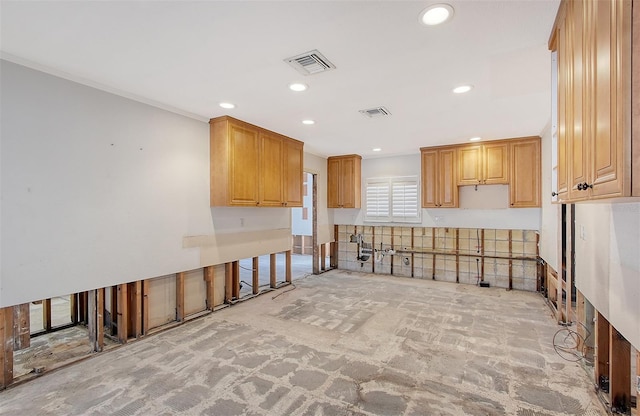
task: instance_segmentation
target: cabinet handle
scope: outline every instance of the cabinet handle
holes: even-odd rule
[[[577,185],[577,189],[580,190],[585,190],[585,191],[591,188],[593,188],[593,185],[585,182]]]
[[[558,196],[558,192],[557,194],[555,191],[551,193],[552,198],[553,197]]]

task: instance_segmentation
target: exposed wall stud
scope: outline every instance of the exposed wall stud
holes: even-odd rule
[[[176,287],[176,321],[180,322],[184,320],[185,312],[185,276],[185,272],[180,272],[176,274],[176,281],[175,279]]]
[[[121,343],[126,343],[128,339],[128,324],[129,320],[128,313],[128,290],[127,284],[120,284],[116,286],[118,291],[117,304],[117,318],[118,334],[118,338]]]
[[[276,264],[277,266],[276,259],[276,253],[271,253],[270,256],[270,287],[272,288],[276,288],[277,284],[276,271],[277,273]]]
[[[12,383],[13,379],[13,364],[14,360],[13,353],[14,342],[13,325],[13,307],[6,307],[4,308],[0,308],[0,363],[2,364],[2,368],[0,372],[0,389],[4,389]]]
[[[142,281],[137,281],[130,284],[130,287],[132,292],[131,296],[132,300],[131,305],[132,328],[133,336],[136,338],[140,338],[143,334],[143,326],[142,319],[143,321]]]
[[[13,311],[14,315],[13,320],[14,348],[14,351],[30,347],[30,315],[29,302],[24,304],[13,306]]]
[[[595,385],[601,387],[600,381],[604,377],[609,378],[609,336],[610,338],[609,322],[598,311],[596,315],[595,340],[595,363],[594,367]]]
[[[46,332],[47,332],[51,331],[52,327],[51,310],[51,299],[44,299],[42,303],[43,323],[43,327]]]
[[[232,296],[232,291],[233,281],[232,276],[233,272],[232,263],[228,262],[229,263],[225,263],[225,303],[229,304],[230,302],[231,304]]]
[[[204,276],[206,288],[206,305],[208,310],[213,310],[215,303],[215,270],[214,266],[208,266],[204,268]],[[256,268],[254,265],[254,269]]]
[[[259,293],[259,257],[253,257],[252,266],[252,292],[254,295]]]
[[[147,335],[149,331],[149,302],[148,295],[150,292],[150,279],[146,279],[142,281],[142,331],[143,335]]]
[[[630,407],[630,402],[631,364],[630,360],[631,354],[631,348],[630,344],[614,327],[610,325],[610,344],[609,367],[610,372],[609,376],[611,404],[614,409],[627,411]]]
[[[285,281],[289,283],[293,282],[292,281],[292,263],[291,250],[287,250],[285,253]]]

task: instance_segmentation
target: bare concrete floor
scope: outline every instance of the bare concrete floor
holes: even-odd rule
[[[0,415],[462,415],[512,415],[525,416],[605,414],[586,375],[577,363],[564,362],[553,350],[551,339],[557,328],[546,305],[538,294],[414,279],[361,274],[336,270],[296,281],[296,289],[285,293],[291,286],[264,295],[50,373],[0,393]]]

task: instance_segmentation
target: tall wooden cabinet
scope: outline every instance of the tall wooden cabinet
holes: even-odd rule
[[[361,208],[361,156],[357,155],[344,155],[342,156],[332,156],[327,159],[328,183],[327,206],[330,208]]]
[[[303,143],[298,141],[227,116],[210,119],[210,206],[302,207],[303,155]]]
[[[630,0],[568,1],[562,0],[550,42],[550,49],[557,51],[558,67],[558,140],[558,178],[555,191],[558,195],[558,201],[564,203],[595,199],[635,196],[640,196],[640,184],[632,182],[633,176],[640,179],[640,162],[637,156],[634,164],[632,151],[640,145],[640,138],[632,136],[631,100],[633,96],[631,80],[632,30],[632,7]],[[638,85],[634,91],[637,100]],[[634,42],[639,37],[636,30]]]
[[[462,146],[458,148],[458,163],[459,167],[458,178],[458,185],[497,184],[509,184],[509,146],[503,141],[497,142],[489,142],[481,144]]]
[[[422,192],[422,207],[427,208],[454,208],[458,206],[457,171],[458,170],[456,148],[451,146],[447,147],[427,148],[421,148],[421,170]]]

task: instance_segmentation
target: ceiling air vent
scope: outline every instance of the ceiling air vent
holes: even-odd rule
[[[311,75],[337,68],[332,63],[317,50],[313,50],[284,60],[296,69],[296,70],[304,75]]]
[[[378,107],[374,108],[361,110],[359,112],[366,116],[371,118],[391,115],[390,111],[384,107]]]

